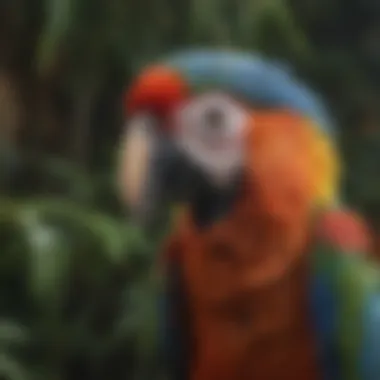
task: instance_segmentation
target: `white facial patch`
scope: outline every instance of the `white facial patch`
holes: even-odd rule
[[[202,95],[187,103],[177,111],[175,115],[176,135],[177,142],[181,149],[187,154],[188,158],[204,172],[217,185],[222,186],[229,183],[236,172],[242,167],[244,158],[244,130],[247,124],[248,114],[241,106],[226,95],[215,93],[211,93]]]

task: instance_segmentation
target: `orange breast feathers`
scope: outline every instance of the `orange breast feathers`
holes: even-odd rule
[[[306,119],[286,112],[255,112],[250,122],[247,139],[247,174],[243,193],[227,217],[205,230],[199,231],[192,221],[191,215],[185,214],[178,224],[179,229],[171,246],[172,254],[181,254],[197,340],[197,353],[194,380],[224,380],[260,378],[260,374],[269,372],[274,377],[279,375],[273,371],[280,370],[283,379],[293,378],[295,373],[309,373],[313,367],[313,355],[309,343],[309,332],[306,321],[305,297],[298,290],[305,289],[302,278],[306,271],[300,270],[299,277],[294,274],[302,264],[309,240],[310,211],[320,203],[327,204],[333,201],[338,180],[333,147]],[[288,354],[295,347],[308,355],[302,360],[292,362],[302,367],[293,368],[284,374],[284,365],[272,365],[270,361],[274,356],[283,364],[291,362]],[[267,352],[261,352],[261,342],[271,342]],[[255,360],[258,351],[263,353],[260,361]],[[283,336],[292,337],[285,345]],[[313,379],[308,374],[303,379]]]
[[[183,220],[178,223],[179,229],[176,239],[185,247],[189,268],[194,265],[194,274],[198,279],[200,288],[212,290],[211,286],[205,286],[218,268],[225,268],[226,279],[220,274],[215,275],[216,292],[244,281],[258,284],[267,282],[281,276],[296,256],[300,255],[309,231],[308,226],[311,221],[311,211],[321,203],[325,206],[334,199],[338,178],[338,170],[333,148],[329,143],[308,120],[284,111],[272,112],[256,112],[251,120],[246,141],[248,148],[246,180],[242,194],[227,217],[204,231],[197,231],[191,220],[191,215],[184,215]],[[207,263],[210,257],[224,257],[217,265]],[[238,270],[230,270],[233,266],[244,268],[246,275],[242,277]]]
[[[332,141],[318,128],[313,126],[310,120],[286,111],[270,112],[255,112],[247,141],[249,154],[247,158],[250,177],[256,184],[256,194],[259,198],[257,202],[263,209],[279,218],[289,219],[293,213],[304,212],[312,207],[327,206],[334,202],[339,181],[339,166],[335,148]]]

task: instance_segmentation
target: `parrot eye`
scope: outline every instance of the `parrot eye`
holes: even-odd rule
[[[225,147],[236,138],[240,138],[246,121],[246,113],[244,109],[227,96],[216,94],[206,94],[195,99],[187,103],[178,111],[176,121],[177,130],[178,134],[186,136],[187,140],[190,136],[201,139],[204,145],[215,148],[224,146]]]
[[[204,117],[205,117],[205,124],[211,129],[220,129],[224,126],[225,118],[223,113],[221,109],[216,108],[212,108],[208,110],[207,110]]]
[[[244,108],[227,96],[220,94],[205,94],[194,99],[185,104],[175,115],[176,135],[178,143],[193,162],[213,175],[217,172],[222,176],[226,176],[231,171],[241,163],[243,131],[247,123],[247,114]]]

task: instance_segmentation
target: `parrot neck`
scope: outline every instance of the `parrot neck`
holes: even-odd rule
[[[198,186],[191,203],[190,209],[194,223],[200,229],[206,228],[224,217],[232,210],[242,190],[242,175],[240,172],[232,182],[229,185],[222,188],[218,188],[214,186],[209,182],[203,181],[199,182]]]
[[[229,186],[222,188],[218,188],[214,186],[209,182],[199,180],[190,203],[189,209],[193,223],[195,227],[203,230],[221,221],[229,216],[231,217],[248,213],[250,218],[288,224],[294,222],[294,219],[308,219],[313,213],[313,203],[301,197],[295,196],[292,186],[290,189],[275,185],[267,187],[260,185],[260,180],[252,177],[246,173],[239,173]]]
[[[218,193],[211,189],[199,193],[199,197],[195,198],[190,207],[189,212],[184,214],[184,233],[187,241],[212,240],[214,235],[219,239],[230,237],[238,246],[243,240],[252,250],[247,256],[256,264],[251,266],[251,286],[256,287],[268,286],[282,278],[305,253],[305,246],[308,242],[315,214],[308,201],[301,197],[295,197],[292,191],[287,192],[285,188],[279,188],[284,192],[272,194],[250,175],[245,175],[241,180],[235,182],[235,186],[228,191]],[[280,251],[282,256],[277,256]],[[278,198],[274,199],[275,194]]]

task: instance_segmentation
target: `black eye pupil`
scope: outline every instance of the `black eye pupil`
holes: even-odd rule
[[[205,116],[205,121],[207,126],[211,129],[220,129],[224,124],[224,119],[222,111],[218,109],[211,109],[209,110],[208,110]]]

